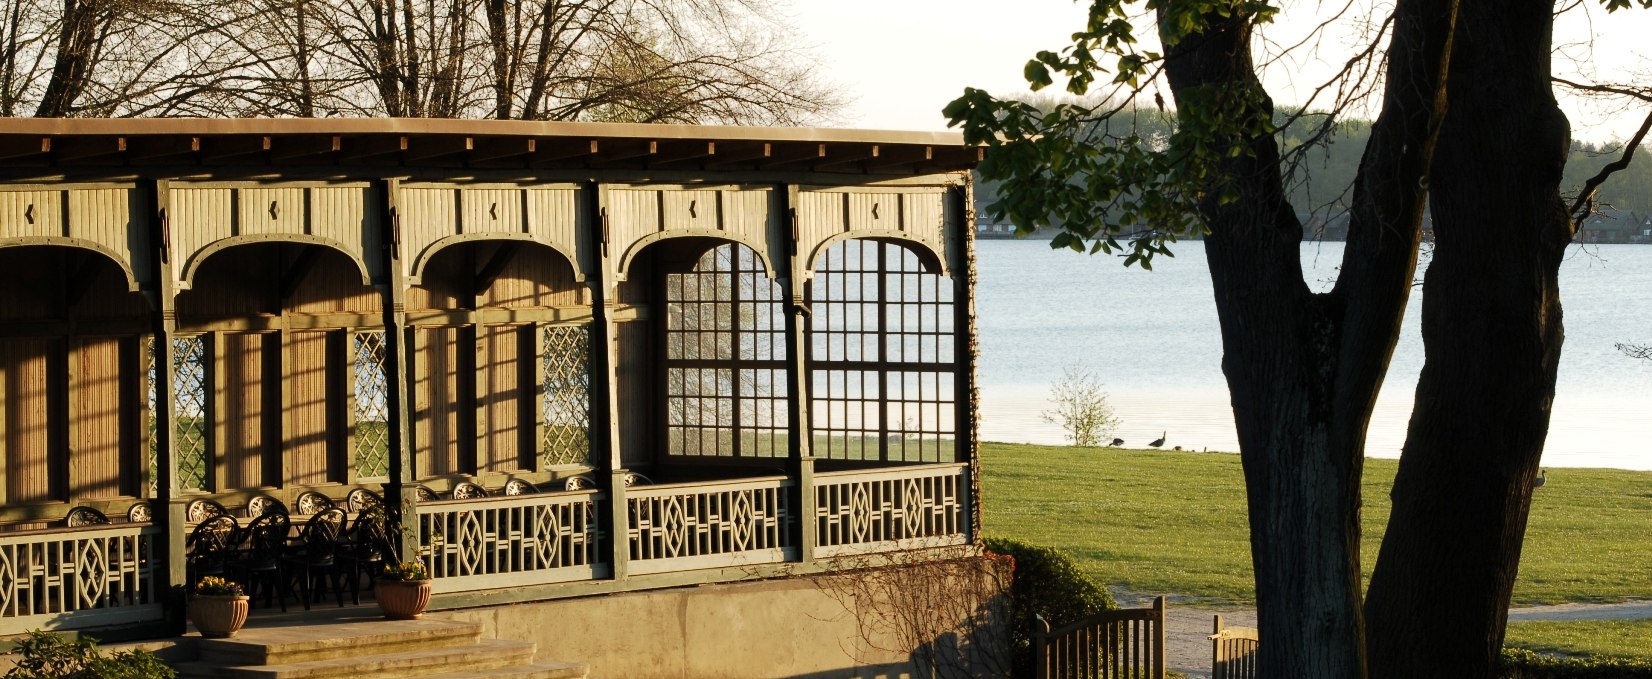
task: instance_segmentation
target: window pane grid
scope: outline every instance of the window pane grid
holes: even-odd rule
[[[736,457],[784,457],[788,451],[789,396],[786,386],[784,319],[779,286],[770,279],[757,253],[742,245],[729,244],[716,247],[704,254],[692,270],[666,275],[666,435],[668,452],[674,455]]]
[[[940,462],[953,460],[956,423],[954,303],[951,281],[925,271],[917,255],[898,245],[866,240],[851,240],[836,244],[825,254],[810,285],[811,414],[815,455],[829,459]]]

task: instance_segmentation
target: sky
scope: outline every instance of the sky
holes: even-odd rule
[[[1002,94],[1027,91],[1021,76],[1022,66],[1039,50],[1062,48],[1084,21],[1089,3],[1066,0],[792,0],[789,8],[793,23],[818,59],[821,75],[855,97],[831,126],[871,129],[946,130],[940,110],[968,86]],[[1557,21],[1555,72],[1626,82],[1646,82],[1652,78],[1634,74],[1652,72],[1652,10],[1621,11],[1608,16],[1597,0],[1584,0]],[[1299,103],[1307,90],[1327,77],[1350,55],[1359,27],[1344,21],[1318,41],[1318,51],[1303,51],[1265,73],[1264,81],[1278,103]],[[1650,107],[1597,106],[1563,95],[1561,105],[1573,123],[1575,138],[1601,142],[1630,137]],[[1294,44],[1311,31],[1320,17],[1344,6],[1284,0],[1283,19],[1263,34],[1276,44]],[[1371,0],[1346,0],[1358,8],[1368,8]]]

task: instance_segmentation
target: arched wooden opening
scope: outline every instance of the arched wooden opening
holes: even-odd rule
[[[940,274],[933,254],[902,241],[851,239],[832,244],[814,263],[806,298],[811,310],[808,331],[810,406],[814,456],[823,460],[930,463],[954,461],[957,426],[957,337],[953,281]]]
[[[459,240],[432,255],[406,299],[410,329],[412,438],[419,478],[428,479],[494,475],[526,476],[537,481],[590,470],[590,416],[591,296],[564,255],[547,246],[519,240]],[[504,483],[501,476],[483,485]]]
[[[145,399],[150,306],[141,294],[131,291],[126,271],[103,253],[73,246],[0,247],[0,460],[0,497],[7,506],[72,501],[103,501],[148,496],[149,437]],[[61,517],[61,508],[37,507],[46,516]]]
[[[773,472],[789,454],[790,403],[782,285],[769,276],[767,265],[758,253],[745,244],[708,238],[679,238],[659,241],[645,249],[620,293],[623,302],[647,306],[646,320],[620,323],[619,369],[622,437],[629,437],[627,466],[672,466],[671,476],[703,474],[707,465],[742,464]]]
[[[284,242],[247,242],[216,250],[195,268],[191,287],[176,296],[178,331],[173,343],[175,437],[180,489],[227,493],[383,480],[388,474],[388,413],[383,362],[382,296],[362,279],[359,265],[348,255],[325,245]]]

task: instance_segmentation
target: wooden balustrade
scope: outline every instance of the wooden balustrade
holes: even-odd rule
[[[1165,599],[1160,595],[1151,607],[1105,611],[1051,631],[1041,619],[1033,633],[1036,676],[1040,679],[1162,679],[1166,676],[1165,653]]]
[[[562,492],[420,503],[417,510],[421,553],[434,578],[433,589],[439,593],[503,588],[608,577],[609,567],[603,544],[599,505],[606,496],[595,491]]]
[[[1212,679],[1252,679],[1257,676],[1257,653],[1259,642],[1258,629],[1251,627],[1225,627],[1221,615],[1215,615],[1213,633],[1210,637],[1212,644]]]
[[[786,478],[776,477],[734,481],[660,485],[630,488],[626,492],[628,514],[629,572],[639,574],[790,561],[799,558],[790,495],[797,482]]]
[[[164,616],[160,601],[164,575],[155,566],[153,557],[161,547],[161,530],[148,524],[120,524],[0,534],[0,634],[14,634],[37,628],[65,629],[158,620]]]
[[[817,522],[815,554],[821,557],[969,544],[968,496],[969,480],[967,464],[938,464],[869,471],[816,473],[814,487],[814,517]]]

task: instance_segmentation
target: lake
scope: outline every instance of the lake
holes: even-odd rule
[[[1119,258],[1050,250],[1047,241],[978,240],[981,438],[993,441],[1063,444],[1061,428],[1042,420],[1050,385],[1060,378],[1064,366],[1081,362],[1100,375],[1121,424],[1116,435],[1138,448],[1168,431],[1166,447],[1179,445],[1189,450],[1237,451],[1237,441],[1221,361],[1220,334],[1202,241],[1175,244],[1176,258],[1156,258],[1153,271],[1122,267]],[[1558,467],[1605,467],[1652,470],[1652,362],[1631,359],[1613,347],[1618,342],[1652,343],[1652,245],[1573,245],[1560,274],[1566,336],[1544,465]],[[1367,455],[1397,458],[1402,447],[1423,354],[1419,325],[1421,290],[1414,287],[1400,339],[1368,432]],[[1330,288],[1341,260],[1343,243],[1303,243],[1302,257],[1308,281],[1317,291]]]

